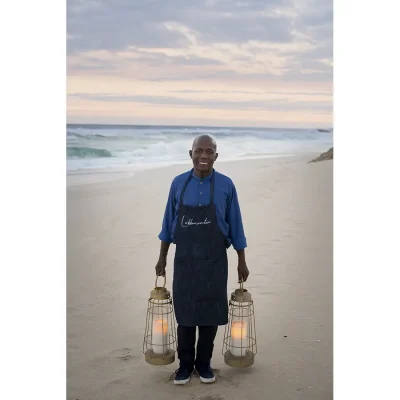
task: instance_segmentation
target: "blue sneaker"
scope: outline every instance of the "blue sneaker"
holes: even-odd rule
[[[193,370],[193,368],[191,371],[185,367],[181,367],[175,371],[175,375],[174,384],[177,385],[184,385],[188,383],[190,381]]]
[[[200,379],[202,383],[211,383],[215,382],[215,376],[213,371],[210,366],[211,365],[206,365],[197,369],[197,371],[199,374]]]

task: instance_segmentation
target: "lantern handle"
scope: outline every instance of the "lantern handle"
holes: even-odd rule
[[[155,288],[159,287],[157,285],[157,282],[159,277],[157,274],[155,284]],[[166,282],[166,275],[164,275],[164,283],[162,287],[165,288]]]

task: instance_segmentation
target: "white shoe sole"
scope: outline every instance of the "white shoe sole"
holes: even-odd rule
[[[202,383],[214,383],[215,381],[215,376],[212,378],[202,378],[200,375],[200,379]]]
[[[185,385],[185,384],[189,383],[189,382],[191,378],[190,376],[189,378],[188,378],[185,380],[174,380],[174,385]]]

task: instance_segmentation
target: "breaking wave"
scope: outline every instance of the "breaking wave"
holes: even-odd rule
[[[100,149],[87,147],[67,147],[67,156],[70,158],[99,158],[112,157],[112,153],[108,150],[104,149]]]

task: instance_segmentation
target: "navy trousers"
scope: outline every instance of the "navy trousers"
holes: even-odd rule
[[[199,335],[197,343],[197,348],[195,348],[196,338],[196,327],[190,327],[178,325],[177,332],[177,339],[178,344],[177,349],[178,357],[180,361],[180,366],[185,367],[190,370],[194,368],[199,369],[210,364],[214,347],[214,342],[218,328],[218,326],[198,326]]]

